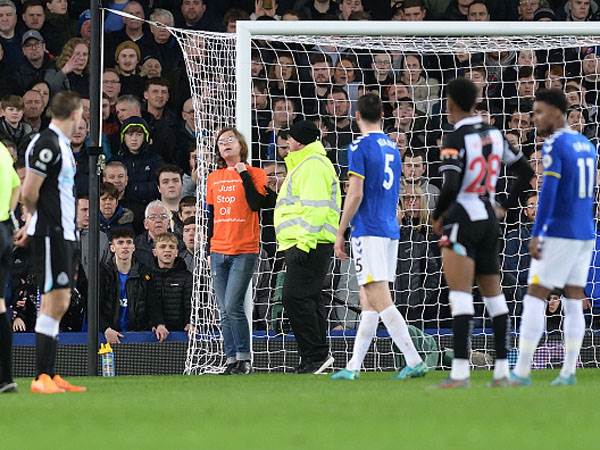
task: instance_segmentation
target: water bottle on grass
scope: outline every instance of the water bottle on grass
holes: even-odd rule
[[[106,344],[102,344],[98,353],[101,357],[102,377],[115,377],[115,366],[114,353],[109,343]]]

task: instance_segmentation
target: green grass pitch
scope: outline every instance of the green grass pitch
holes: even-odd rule
[[[320,449],[365,450],[394,449],[435,450],[496,449],[534,450],[538,449],[587,450],[600,448],[600,370],[579,370],[577,386],[556,388],[548,386],[557,371],[534,372],[534,386],[529,388],[493,389],[485,387],[491,372],[475,371],[471,389],[447,391],[432,389],[431,385],[447,376],[447,372],[430,373],[426,378],[401,382],[392,381],[389,373],[364,374],[358,382],[332,382],[325,376],[269,374],[256,374],[245,377],[199,376],[87,378],[71,379],[89,386],[89,392],[82,394],[62,394],[49,397],[29,394],[29,380],[19,379],[20,394],[0,396],[0,449],[22,449],[205,449],[316,450]]]

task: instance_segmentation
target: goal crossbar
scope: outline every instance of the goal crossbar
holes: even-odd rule
[[[419,37],[432,36],[484,36],[488,37],[497,36],[542,35],[550,36],[571,35],[588,36],[600,34],[600,25],[593,22],[553,22],[549,24],[545,22],[521,22],[517,21],[501,22],[457,22],[435,21],[414,22],[390,21],[292,21],[237,21],[237,37],[242,39],[256,35],[283,35],[287,36],[308,34],[326,36],[341,35],[415,36]]]
[[[252,40],[261,36],[300,36],[304,35],[323,36],[382,36],[413,37],[473,37],[562,36],[566,35],[583,36],[600,36],[600,25],[595,22],[520,22],[516,21],[502,22],[456,22],[434,21],[414,22],[392,21],[238,21],[236,29],[236,126],[241,133],[248,138],[252,132],[251,105],[251,50]]]

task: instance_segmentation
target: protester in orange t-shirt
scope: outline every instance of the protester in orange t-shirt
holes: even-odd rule
[[[250,166],[246,163],[248,156],[248,146],[243,136],[235,128],[225,128],[220,131],[217,137],[216,151],[219,169],[209,174],[207,181],[207,202],[209,210],[209,224],[208,235],[211,272],[221,319],[221,326],[227,365],[224,374],[249,374],[252,370],[250,360],[250,332],[244,306],[244,299],[258,259],[259,247],[259,210],[265,205],[267,177],[262,169]]]

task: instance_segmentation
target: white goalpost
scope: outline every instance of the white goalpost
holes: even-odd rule
[[[451,322],[437,241],[430,226],[431,201],[442,182],[436,172],[440,137],[450,128],[445,118],[444,85],[455,76],[469,76],[482,88],[479,109],[529,155],[535,167],[540,143],[531,124],[530,102],[525,84],[531,82],[520,56],[534,58],[532,73],[534,86],[554,82],[581,99],[582,127],[592,138],[598,135],[597,104],[590,101],[599,91],[591,81],[600,71],[578,77],[572,74],[585,58],[580,49],[600,47],[600,27],[593,23],[441,22],[312,22],[238,21],[236,35],[170,29],[182,47],[191,85],[198,135],[198,211],[205,211],[205,179],[215,167],[215,135],[222,127],[235,125],[249,141],[252,163],[271,170],[270,187],[275,191],[285,172],[281,156],[285,151],[283,140],[287,126],[299,116],[313,120],[323,129],[327,150],[343,181],[347,164],[345,145],[357,133],[348,122],[358,95],[364,91],[380,92],[387,110],[385,129],[412,161],[421,157],[424,172],[420,178],[406,174],[399,214],[402,231],[397,279],[392,288],[395,303],[407,319],[418,349],[432,367],[446,367],[451,357]],[[295,343],[281,303],[282,258],[276,251],[270,211],[263,211],[261,257],[246,304],[253,333],[253,362],[257,371],[290,371],[298,362]],[[206,214],[198,214],[198,251],[194,286],[192,322],[185,374],[221,373],[225,362],[219,330],[219,320],[204,249],[206,242]],[[330,347],[339,368],[349,360],[359,313],[358,293],[352,264],[333,260],[322,292],[330,331]],[[528,227],[526,196],[518,210],[512,211],[501,237],[500,257],[503,270],[503,288],[511,307],[512,332],[516,332],[527,269],[527,247],[520,243]],[[473,365],[490,368],[493,361],[493,340],[482,301],[476,303],[476,331],[472,340]],[[365,361],[365,370],[393,370],[404,364],[400,354],[383,331],[376,339]],[[549,367],[562,363],[560,311],[556,330],[549,329],[537,352],[536,367]],[[582,352],[582,364],[597,366],[595,334],[588,329]],[[511,173],[502,173],[501,191],[511,182]],[[516,359],[515,337],[513,333],[511,358]],[[410,57],[421,67],[406,66]],[[539,187],[539,183],[532,187],[531,196]],[[592,277],[592,287],[600,281]]]

